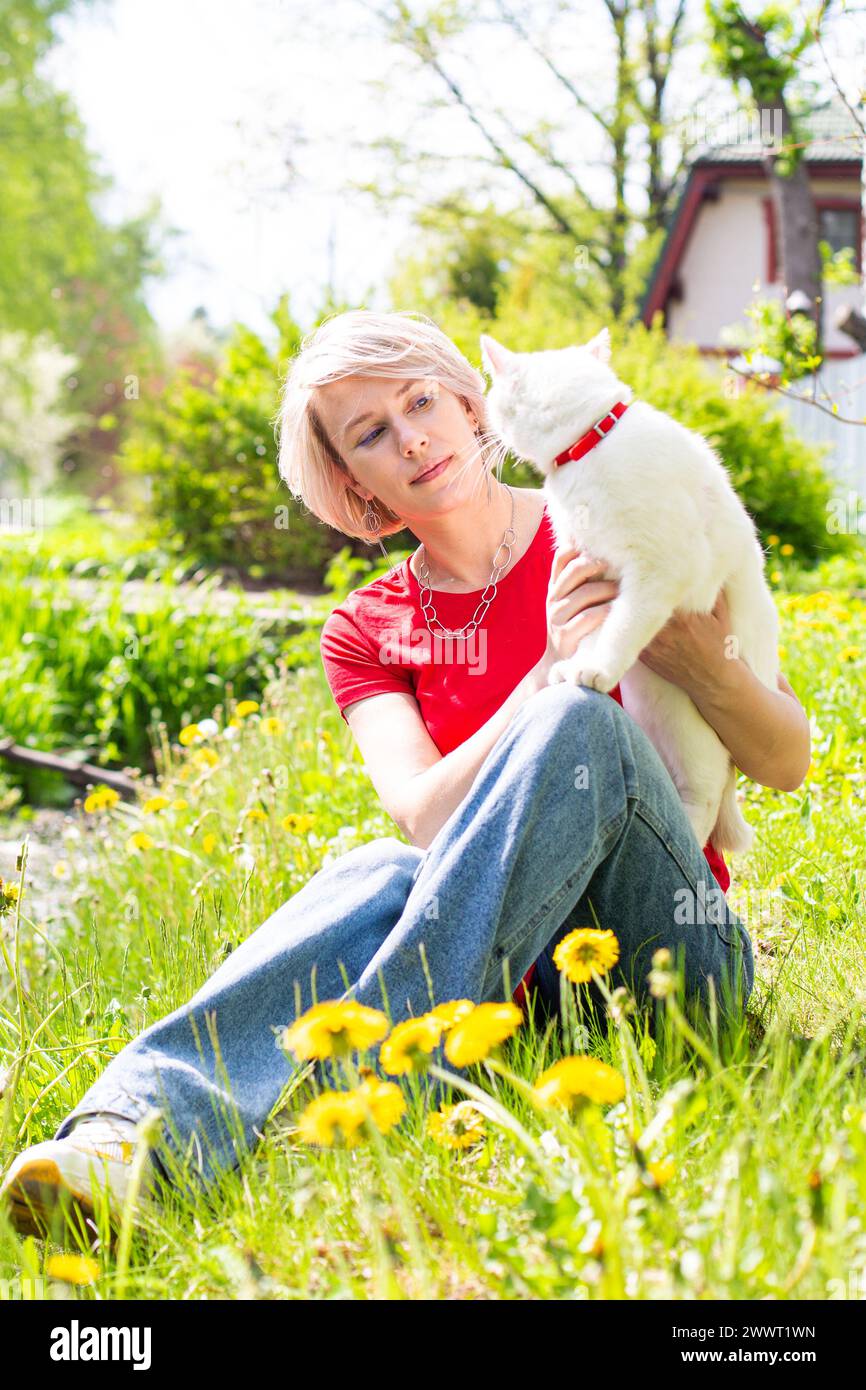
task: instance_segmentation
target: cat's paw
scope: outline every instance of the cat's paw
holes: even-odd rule
[[[547,685],[555,685],[561,683],[572,683],[571,664],[566,661],[558,661],[549,669],[547,680]]]
[[[552,685],[563,682],[580,685],[597,690],[603,693],[609,693],[617,683],[616,676],[609,672],[586,666],[582,667],[568,661],[559,661],[552,666],[548,676],[548,684]]]
[[[617,683],[615,675],[607,670],[590,667],[579,668],[574,678],[576,684],[582,685],[596,690],[603,693],[609,693]]]

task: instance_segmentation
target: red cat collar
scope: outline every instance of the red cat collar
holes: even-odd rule
[[[578,440],[567,449],[555,457],[553,465],[558,466],[581,458],[599,443],[612,428],[628,407],[627,403],[617,402],[610,411],[581,436]]]

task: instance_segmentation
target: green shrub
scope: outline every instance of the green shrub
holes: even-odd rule
[[[184,724],[207,716],[232,690],[238,700],[258,690],[277,670],[288,634],[300,625],[290,611],[279,625],[257,615],[254,606],[242,598],[226,613],[207,601],[216,580],[181,588],[154,580],[146,603],[130,612],[119,579],[81,588],[56,565],[35,573],[25,555],[13,559],[7,553],[0,580],[0,736],[34,748],[77,752],[93,762],[149,765],[160,725],[174,738]],[[7,775],[32,791],[36,785],[32,775],[16,768]]]
[[[278,477],[274,426],[280,383],[287,359],[298,348],[301,334],[283,302],[273,317],[281,335],[276,355],[250,329],[238,324],[213,381],[202,383],[182,369],[167,385],[158,399],[143,402],[141,420],[120,451],[126,466],[148,476],[151,483],[151,510],[162,531],[190,556],[206,564],[293,582],[318,576],[345,539],[306,512],[292,497]]]

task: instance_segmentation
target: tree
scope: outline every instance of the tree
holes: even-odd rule
[[[779,252],[782,276],[787,296],[805,296],[801,309],[815,325],[813,353],[820,355],[822,334],[821,293],[822,273],[817,212],[804,157],[805,141],[794,104],[798,61],[816,39],[830,0],[822,0],[817,17],[810,23],[798,23],[793,8],[784,0],[771,0],[754,19],[748,18],[738,0],[706,0],[706,11],[711,33],[711,51],[720,72],[739,87],[747,86],[758,112],[762,133],[770,130],[781,135],[781,150],[766,141],[761,157],[769,182],[779,236]]]
[[[88,421],[71,440],[66,455],[75,466],[89,460],[94,470],[114,443],[111,430],[100,430],[98,422],[108,411],[113,420],[123,411],[123,382],[129,374],[145,376],[157,356],[156,332],[142,295],[142,281],[160,269],[155,246],[156,204],[119,226],[106,225],[96,208],[110,181],[98,172],[80,119],[68,95],[50,86],[37,67],[55,39],[53,21],[73,8],[73,0],[5,0],[0,12],[0,53],[3,57],[0,93],[0,329],[23,332],[44,342],[46,335],[79,362],[68,382],[69,409]]]
[[[0,417],[0,483],[41,495],[56,481],[56,471],[61,451],[81,420],[68,414],[68,392],[64,390],[66,380],[77,366],[76,358],[63,352],[49,339],[31,339],[22,333],[0,335],[0,397],[3,407]]]
[[[415,72],[427,74],[442,91],[442,104],[457,111],[480,140],[481,154],[460,153],[460,160],[490,174],[495,172],[505,187],[521,191],[525,206],[539,214],[533,225],[563,239],[572,257],[581,253],[607,287],[610,313],[616,317],[637,307],[629,292],[630,260],[640,242],[649,237],[648,262],[665,225],[685,151],[670,176],[664,172],[663,144],[670,136],[665,111],[670,72],[684,36],[685,0],[663,6],[660,0],[593,0],[580,22],[603,26],[612,61],[613,80],[607,92],[576,79],[541,34],[562,13],[562,6],[536,4],[531,7],[495,0],[481,6],[454,0],[425,5],[371,1],[366,7],[378,20],[389,42],[412,58]],[[478,83],[478,64],[468,70],[458,43],[487,42],[494,29],[506,33],[533,69],[541,72],[565,105],[565,121],[542,120],[529,127],[489,101]],[[401,171],[407,167],[433,169],[449,159],[427,146],[415,149],[406,138],[389,137],[377,146],[392,161],[395,179],[386,190],[380,182],[361,185],[382,200],[404,195],[418,202],[418,181],[408,184]],[[561,150],[574,139],[579,118],[595,127],[604,151],[600,162],[610,174],[610,194],[603,207],[588,191],[575,159]],[[426,206],[448,204],[471,224],[479,211],[476,187],[452,188],[440,199],[425,197]],[[646,207],[634,211],[634,188],[644,189]]]

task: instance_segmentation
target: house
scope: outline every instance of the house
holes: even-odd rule
[[[757,297],[784,297],[777,250],[778,238],[768,179],[760,158],[762,133],[768,144],[772,134],[756,128],[756,122],[741,122],[741,138],[729,143],[702,143],[690,163],[641,305],[640,316],[648,326],[659,309],[669,338],[694,342],[703,353],[729,355],[737,350],[727,342],[724,330],[738,321],[747,323],[743,311]],[[819,216],[820,236],[835,250],[851,245],[862,278],[861,184],[864,137],[845,106],[836,98],[808,117],[806,162]],[[854,357],[860,351],[852,340],[833,326],[834,311],[841,304],[859,306],[864,296],[861,286],[826,286],[824,297],[824,359]]]

